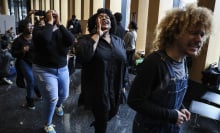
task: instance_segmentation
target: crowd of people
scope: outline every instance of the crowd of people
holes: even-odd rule
[[[106,133],[107,124],[118,112],[120,104],[123,104],[126,99],[125,93],[128,92],[128,105],[137,112],[133,122],[133,133],[179,133],[182,123],[190,120],[190,113],[182,104],[187,89],[188,71],[186,57],[198,55],[205,41],[211,33],[212,21],[212,12],[206,8],[199,7],[195,4],[191,4],[182,9],[171,9],[158,24],[155,30],[156,34],[153,44],[154,48],[151,54],[147,56],[137,69],[137,74],[129,90],[129,75],[128,68],[135,65],[134,60],[134,55],[136,51],[137,29],[138,29],[136,21],[130,21],[128,28],[122,26],[121,21],[123,16],[119,12],[112,14],[111,10],[105,8],[101,8],[88,19],[88,28],[89,34],[83,35],[80,23],[74,14],[68,22],[66,28],[61,24],[59,16],[55,10],[49,10],[46,12],[30,11],[27,17],[19,23],[19,34],[16,38],[10,34],[13,29],[10,28],[1,39],[0,44],[1,48],[0,55],[0,77],[6,84],[12,84],[15,80],[18,87],[26,88],[26,102],[25,107],[33,110],[36,108],[34,102],[34,96],[42,98],[44,107],[43,113],[44,129],[45,133],[56,133],[53,123],[53,118],[54,114],[62,117],[64,114],[63,104],[69,95],[70,73],[70,69],[68,66],[68,56],[70,48],[75,47],[76,55],[80,60],[81,66],[81,92],[78,104],[82,105],[93,113],[94,120],[91,124],[95,129],[95,133]],[[34,26],[29,19],[32,14],[39,17],[39,21],[36,17]]]

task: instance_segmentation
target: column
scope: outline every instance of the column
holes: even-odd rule
[[[41,3],[41,10],[45,10],[45,1],[47,0],[42,0]]]
[[[90,6],[90,0],[84,0],[83,5],[83,13],[82,17],[83,15],[82,20],[88,20],[88,19],[90,15],[89,16]]]
[[[9,15],[9,10],[8,12],[9,9],[8,4],[8,0],[3,0],[2,3],[2,7],[1,5],[2,9],[2,14],[5,15]]]
[[[45,0],[45,11],[47,11],[51,9],[50,4],[50,0]]]
[[[68,10],[68,17],[69,19],[72,18],[73,13],[74,15],[73,9],[75,8],[74,5],[74,0],[69,0],[68,3],[69,1],[68,5],[69,3]]]
[[[60,15],[58,16],[62,16],[60,14],[60,0],[55,0],[53,1],[54,5],[54,10],[56,10],[56,12]]]
[[[61,4],[60,2],[61,6],[61,11],[60,15],[61,19],[60,17],[61,20],[61,23],[65,26],[66,26],[68,19],[68,0],[62,0]]]
[[[34,0],[33,3],[33,9],[38,10],[39,10],[39,0]]]
[[[219,0],[215,0],[214,10],[213,17],[213,22],[214,26],[213,28],[213,32],[210,37],[207,51],[205,66],[207,67],[210,64],[214,62],[215,62],[219,63],[218,62],[220,55],[220,51],[219,53],[220,47],[220,36],[219,38],[220,33],[219,28],[220,30],[220,24],[219,26],[220,18],[219,14],[220,12],[220,2]]]
[[[166,11],[172,8],[173,8],[173,0],[165,0],[167,1],[161,0],[155,0],[153,1],[149,1],[148,16],[147,21],[147,25],[146,42],[145,53],[147,56],[150,52],[152,48],[152,45],[154,37],[154,32],[157,25],[160,20],[165,14]],[[146,15],[145,13],[144,15]],[[140,27],[139,28],[140,30]]]
[[[81,0],[75,0],[75,9],[74,7],[75,11],[75,14],[78,19],[81,20]]]
[[[116,12],[120,12],[121,13],[122,0],[109,0],[109,8],[112,12],[114,14]]]
[[[122,19],[121,23],[124,28],[127,29],[130,19],[130,12],[131,0],[122,0],[122,7],[121,11],[122,15]]]
[[[97,9],[105,7],[104,6],[104,0],[93,0],[93,4],[91,5],[93,5],[92,14],[96,13],[97,11]]]
[[[88,34],[87,24],[88,20],[88,19],[90,16],[90,0],[84,0],[82,4],[83,4],[83,8],[81,9],[83,9],[82,14],[82,18],[80,22],[81,23],[82,33],[84,34]]]
[[[132,18],[134,19],[137,15],[137,24],[138,28],[137,33],[136,50],[137,51],[143,51],[145,50],[146,40],[147,32],[146,32],[147,30],[148,16],[149,0],[139,0],[138,7],[138,11],[137,13],[133,12],[132,11],[132,16],[131,20]]]

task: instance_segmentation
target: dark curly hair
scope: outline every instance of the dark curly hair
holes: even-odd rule
[[[96,33],[96,20],[99,14],[104,13],[106,13],[110,18],[111,24],[111,28],[109,32],[114,34],[116,30],[116,22],[115,18],[110,10],[105,8],[100,8],[96,11],[98,12],[96,13],[88,19],[88,29],[89,33],[93,34]]]

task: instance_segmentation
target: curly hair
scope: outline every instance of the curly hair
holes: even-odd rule
[[[108,9],[103,8],[99,8],[97,11],[97,13],[96,13],[88,19],[88,29],[89,33],[94,34],[96,31],[96,20],[99,14],[104,13],[106,13],[110,18],[111,24],[111,28],[109,32],[114,34],[116,30],[116,21],[114,16],[110,10]]]
[[[174,40],[181,36],[183,34],[187,32],[191,29],[195,27],[200,26],[205,29],[205,35],[206,37],[204,41],[209,37],[212,31],[212,11],[204,7],[199,7],[195,4],[190,4],[183,8],[184,9],[176,8],[171,10],[167,12],[166,16],[163,18],[157,26],[155,31],[156,35],[154,40],[153,43],[153,50],[163,50],[171,46]]]

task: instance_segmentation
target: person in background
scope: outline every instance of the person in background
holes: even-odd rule
[[[183,9],[179,8],[175,8],[168,11],[167,13],[157,26],[156,31],[156,35],[153,44],[155,47],[154,52],[147,56],[144,61],[138,69],[130,91],[128,97],[128,105],[137,112],[133,122],[133,133],[180,133],[180,126],[185,122],[190,120],[191,113],[183,106],[182,101],[187,90],[188,72],[186,57],[189,56],[198,56],[202,47],[203,47],[204,43],[211,33],[212,23],[212,11],[203,7],[198,7],[197,4],[190,4]]]
[[[13,27],[10,27],[6,32],[4,36],[5,36],[9,39],[9,43],[12,43],[15,38],[16,38],[16,35],[13,31]]]
[[[79,21],[76,17],[76,15],[72,15],[72,17],[67,23],[67,29],[77,38],[75,39],[80,38],[78,37],[82,34],[82,30],[81,25]]]
[[[42,97],[41,96],[37,87],[36,86],[32,69],[33,57],[33,53],[32,34],[33,26],[30,21],[26,20],[21,20],[23,21],[19,22],[19,28],[20,30],[23,29],[21,32],[20,36],[15,39],[12,45],[11,51],[14,58],[15,57],[16,58],[15,67],[16,67],[17,75],[16,83],[18,83],[17,85],[19,85],[19,83],[17,82],[24,82],[24,86],[22,87],[25,87],[27,91],[26,99],[27,103],[26,106],[30,109],[34,110],[35,109],[34,100],[34,92],[36,92],[37,96],[40,97]],[[25,80],[26,82],[23,81]]]
[[[34,28],[33,34],[34,52],[35,56],[34,57],[34,63],[33,68],[36,79],[41,93],[44,100],[43,121],[45,122],[44,131],[47,133],[56,133],[54,126],[52,123],[54,112],[59,116],[64,116],[63,105],[62,105],[67,98],[69,94],[69,73],[67,65],[67,54],[69,46],[74,42],[74,37],[60,22],[60,18],[55,10],[47,10],[45,17],[45,26],[41,26]]]
[[[0,51],[0,74],[1,80],[10,85],[13,84],[12,80],[16,75],[16,70],[13,64],[14,64],[13,61],[15,60],[12,56],[10,52],[8,47],[10,39],[6,36],[3,36],[1,40],[0,41],[1,50]]]
[[[113,15],[110,10],[104,8],[100,8],[93,16],[89,18],[88,23],[88,30],[90,34],[81,37],[78,42],[79,46],[77,50],[80,60],[82,64],[82,84],[81,86],[82,90],[81,95],[82,95],[85,107],[92,110],[95,120],[91,125],[95,127],[95,133],[105,133],[107,126],[107,122],[113,118],[117,114],[120,102],[120,95],[124,92],[126,85],[128,82],[126,62],[127,62],[126,56],[126,52],[124,46],[124,41],[118,37],[113,34],[116,27],[116,23]]]
[[[124,39],[125,34],[126,32],[125,28],[121,25],[122,18],[122,14],[118,12],[117,11],[114,15],[114,16],[116,20],[117,26],[115,34],[116,35],[122,39]]]
[[[130,66],[134,65],[134,61],[133,60],[135,59],[133,59],[135,51],[136,46],[137,32],[137,26],[136,22],[132,21],[129,24],[129,31],[127,32],[126,33],[124,37],[126,51],[128,63],[129,67]]]

